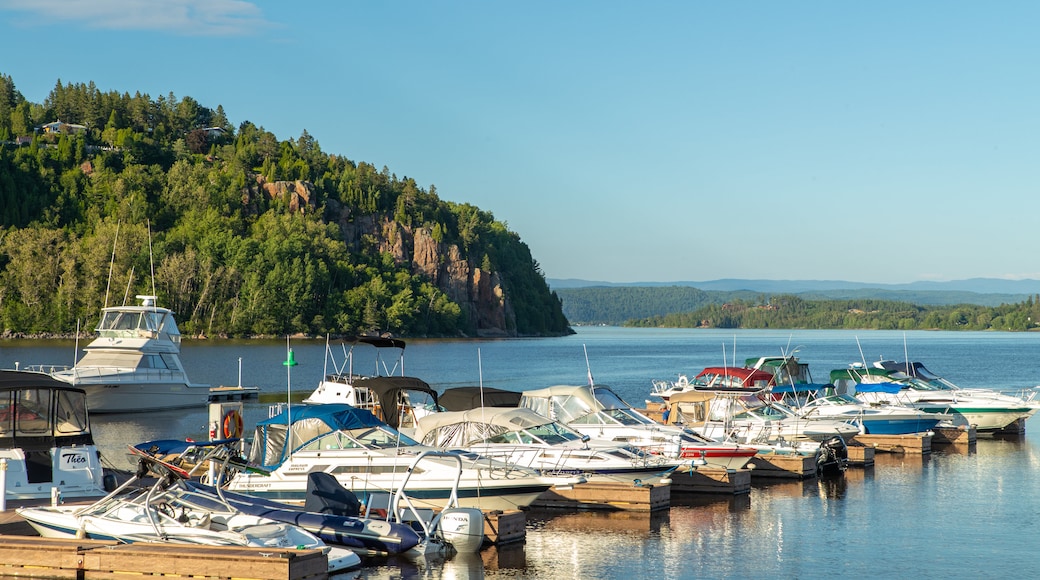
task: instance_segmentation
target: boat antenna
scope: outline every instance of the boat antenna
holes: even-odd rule
[[[111,283],[114,266],[114,261],[118,239],[119,230],[120,226],[120,222],[117,221],[117,226],[113,242],[112,253],[110,260],[110,267],[105,297],[104,307],[108,308],[108,299]]]
[[[128,281],[127,286],[125,290],[124,297],[122,304],[124,307],[127,303],[130,289],[133,279],[134,275],[134,268],[132,265]]]
[[[593,375],[591,371],[591,367],[589,361],[586,345],[583,342],[583,347],[587,368],[587,375],[590,388],[594,390],[595,386]]]
[[[909,360],[907,345],[906,334],[904,331],[903,335],[904,349],[904,357],[905,361],[906,373],[909,376],[913,376],[910,371],[911,371],[910,358]]]
[[[155,282],[154,265],[154,261],[152,249],[152,241],[150,227],[150,220],[146,220],[146,224],[148,236],[149,248],[149,253],[150,271],[152,290],[152,296],[156,296]]]
[[[74,356],[73,367],[77,363],[78,353],[79,352],[78,347],[80,331],[80,320],[81,319],[77,318],[77,323],[75,341]]]
[[[286,445],[289,450],[288,457],[291,461],[293,449],[292,442],[291,401],[291,367],[296,365],[293,352],[290,346],[290,338],[288,334],[286,338],[287,352],[287,360],[283,363],[287,369],[287,399],[286,403],[287,417],[287,422]]]
[[[733,341],[734,347],[733,345],[732,361],[732,365],[735,369],[737,365],[736,360],[736,335],[735,333],[733,337]]]
[[[857,343],[858,350],[859,350],[864,369],[866,369],[867,365],[861,344],[857,335],[855,338]]]

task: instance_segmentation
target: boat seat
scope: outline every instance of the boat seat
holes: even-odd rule
[[[371,518],[375,517],[384,518],[387,516],[390,504],[391,496],[389,493],[378,492],[369,494],[365,503],[365,518]]]

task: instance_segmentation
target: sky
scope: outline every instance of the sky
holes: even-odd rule
[[[409,177],[447,201],[473,204],[495,216],[525,241],[546,278],[616,282],[706,281],[726,278],[901,283],[977,278],[1040,278],[1035,249],[1040,247],[1040,65],[1040,3],[1012,0],[994,3],[957,1],[871,2],[528,0],[517,2],[442,0],[348,1],[134,0],[0,0],[0,69],[29,101],[42,103],[57,83],[95,83],[100,90],[188,97],[211,109],[222,106],[233,126],[250,120],[286,141],[307,131],[325,151]]]

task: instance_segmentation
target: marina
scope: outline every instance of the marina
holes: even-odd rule
[[[840,477],[769,477],[757,467],[721,489],[699,482],[684,491],[677,475],[669,487],[667,507],[652,509],[590,509],[582,506],[536,505],[517,513],[524,518],[521,538],[516,534],[517,515],[507,520],[513,534],[475,554],[408,560],[394,558],[369,562],[349,575],[365,578],[517,578],[745,577],[769,575],[810,578],[833,575],[836,565],[843,573],[863,576],[970,577],[990,571],[1037,564],[1027,549],[1029,521],[1020,515],[1038,505],[1031,495],[1039,452],[1030,437],[1031,419],[1012,432],[997,435],[962,432],[963,443],[931,442],[928,451],[888,450],[865,440],[850,445],[849,467]],[[790,341],[789,333],[666,331],[586,328],[569,338],[496,341],[409,341],[409,369],[438,390],[483,383],[517,392],[559,384],[580,384],[587,372],[581,350],[586,344],[595,377],[639,408],[649,399],[650,380],[717,364],[722,343],[756,353],[780,349]],[[189,373],[213,384],[235,384],[238,358],[244,357],[242,384],[260,386],[261,401],[245,400],[242,414],[248,429],[268,416],[268,396],[307,396],[321,378],[322,342],[293,341],[298,366],[285,369],[285,343],[222,343],[185,345],[182,356]],[[991,386],[992,368],[1010,368],[1040,347],[1040,336],[1005,333],[909,333],[909,343],[919,359],[965,386]],[[129,462],[126,454],[115,451],[120,443],[175,437],[207,438],[208,422],[206,408],[129,416],[103,415],[93,418],[95,439],[108,463]],[[845,366],[856,345],[850,333],[812,332],[796,334],[803,359],[825,369]],[[0,366],[13,369],[13,361],[39,360],[51,346],[0,344]],[[881,343],[886,350],[903,349],[903,333],[860,333],[864,347]],[[864,546],[883,541],[894,558],[872,559]],[[1008,377],[1008,387],[1032,389],[1028,376]],[[953,553],[981,553],[983,559],[950,563]],[[871,462],[855,453],[874,450]],[[483,361],[483,377],[478,371],[477,358]],[[459,361],[474,360],[471,370]]]

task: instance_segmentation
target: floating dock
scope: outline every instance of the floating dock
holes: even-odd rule
[[[817,477],[817,466],[815,456],[792,453],[760,453],[754,456],[748,464],[751,469],[752,479],[765,478],[808,479]]]
[[[672,492],[688,493],[741,494],[750,493],[751,483],[751,470],[746,469],[734,470],[729,470],[722,468],[712,468],[701,467],[687,472],[675,472],[670,475]]]
[[[72,580],[105,580],[124,579],[131,576],[143,579],[179,577],[197,579],[229,580],[247,578],[251,580],[324,580],[329,577],[327,556],[317,549],[255,548],[144,543],[125,544],[109,541],[11,536],[0,536],[0,576],[67,579]]]
[[[916,434],[893,435],[856,435],[852,440],[857,444],[880,451],[895,453],[930,454],[934,435],[930,433],[914,433]]]
[[[636,485],[630,483],[611,483],[587,482],[565,489],[552,488],[545,492],[533,503],[531,507],[643,511],[655,511],[670,508],[670,484]]]

